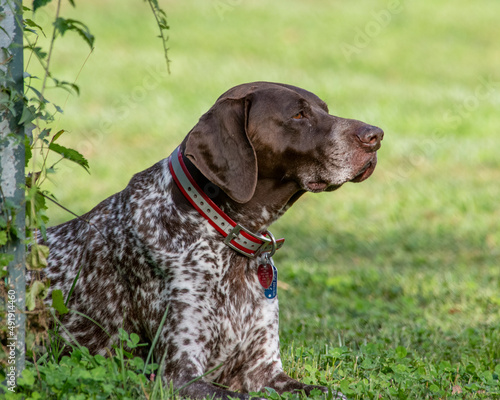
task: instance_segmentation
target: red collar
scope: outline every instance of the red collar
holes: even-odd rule
[[[283,245],[284,239],[275,240],[273,235],[268,231],[263,234],[255,234],[235,222],[216,205],[201,189],[190,174],[183,160],[180,148],[177,148],[169,158],[169,169],[177,185],[183,194],[204,218],[225,238],[224,243],[238,252],[248,257],[253,258],[258,256],[263,253],[271,253],[270,256],[274,255],[274,251]]]

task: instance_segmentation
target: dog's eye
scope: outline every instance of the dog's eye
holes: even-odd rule
[[[296,114],[291,118],[296,119],[300,119],[305,118],[304,114],[301,110],[300,112]]]

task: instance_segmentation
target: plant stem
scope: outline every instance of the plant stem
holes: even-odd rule
[[[44,94],[46,87],[47,79],[50,75],[49,69],[56,36],[56,26],[54,25],[48,53],[47,58],[41,90],[41,102],[44,98]],[[40,125],[40,119],[36,117],[36,123],[35,123],[37,134],[33,136],[33,142],[32,146],[34,148],[41,132]],[[37,153],[38,152],[34,151],[32,157],[32,171],[36,170]],[[32,172],[31,181],[31,186],[32,190],[36,190],[36,174]],[[31,205],[31,217],[35,216],[36,212],[35,207],[35,202],[32,198]],[[61,0],[58,0],[57,4],[56,15],[56,21],[60,14]],[[43,153],[43,142],[42,142],[40,151]],[[32,235],[36,243],[37,240],[36,235]],[[44,157],[44,166],[46,160]],[[30,220],[30,225],[32,224],[32,220]],[[42,166],[42,170],[45,168]],[[29,227],[32,229],[32,226]]]

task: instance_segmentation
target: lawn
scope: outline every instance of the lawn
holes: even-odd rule
[[[500,399],[500,111],[500,50],[498,46],[500,3],[494,0],[359,1],[355,2],[206,0],[162,1],[170,25],[169,52],[171,74],[167,73],[153,17],[143,1],[78,0],[76,10],[64,3],[63,13],[86,22],[96,37],[94,53],[69,33],[59,41],[52,63],[56,76],[81,85],[80,97],[54,92],[51,98],[65,110],[55,128],[68,130],[61,142],[82,152],[91,164],[90,176],[77,166],[62,164],[47,186],[62,203],[79,215],[125,186],[132,175],[168,155],[221,93],[239,83],[258,80],[278,81],[298,85],[317,94],[328,103],[332,114],[361,120],[384,128],[385,136],[374,176],[361,184],[348,184],[337,192],[305,196],[271,229],[276,236],[287,238],[285,246],[274,257],[280,273],[281,346],[286,371],[304,381],[332,385],[354,399]],[[72,217],[56,207],[49,208],[52,225]],[[47,21],[43,8],[38,18]]]

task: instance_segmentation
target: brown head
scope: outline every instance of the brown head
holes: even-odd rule
[[[254,82],[237,86],[224,93],[191,131],[183,143],[184,153],[202,173],[205,177],[218,186],[232,199],[239,203],[246,203],[253,197],[258,179],[272,179],[278,182],[295,182],[298,191],[322,192],[335,190],[347,182],[360,182],[371,176],[377,162],[376,152],[379,148],[384,134],[380,128],[356,120],[340,118],[329,114],[327,105],[314,94],[295,86],[266,82]]]

